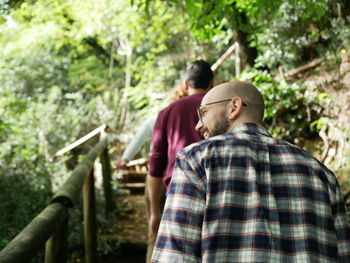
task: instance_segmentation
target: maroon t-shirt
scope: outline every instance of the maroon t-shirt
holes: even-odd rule
[[[149,172],[151,176],[158,177],[164,177],[163,180],[167,186],[171,178],[177,152],[183,148],[193,143],[203,139],[199,133],[195,129],[198,119],[196,108],[199,106],[204,95],[202,94],[196,94],[185,97],[173,103],[159,113],[154,127],[151,154],[149,165]]]

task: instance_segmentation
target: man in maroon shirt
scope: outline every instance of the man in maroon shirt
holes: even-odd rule
[[[151,239],[156,237],[161,217],[162,211],[160,204],[161,197],[164,192],[164,182],[167,187],[170,181],[177,152],[188,145],[203,139],[199,133],[195,131],[195,126],[198,121],[196,110],[197,106],[199,106],[204,95],[209,89],[213,87],[213,73],[208,63],[202,60],[198,60],[190,64],[186,74],[186,79],[185,83],[189,96],[183,98],[173,103],[160,112],[156,121],[153,132],[152,149],[149,165],[149,175],[147,179],[147,188],[149,197],[150,207],[149,238]]]

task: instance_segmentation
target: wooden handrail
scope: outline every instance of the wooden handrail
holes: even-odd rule
[[[55,232],[57,226],[63,221],[65,216],[67,216],[67,210],[65,206],[61,203],[53,203],[48,206],[36,217],[2,250],[0,252],[0,263],[17,263],[30,262],[31,260],[43,246],[48,238]]]
[[[89,173],[93,167],[94,161],[98,156],[100,156],[107,145],[107,137],[103,137],[105,138],[101,138],[100,142],[91,150],[89,152],[82,162],[76,166],[71,175],[53,197],[52,202],[60,201],[61,200],[65,200],[69,207],[73,207],[77,200],[80,194],[83,185],[84,179]]]
[[[54,156],[57,157],[62,155],[68,152],[78,146],[84,143],[93,137],[104,132],[108,125],[104,124],[100,126],[86,135],[82,137],[76,141],[67,146],[60,150],[56,152]]]
[[[45,262],[48,263],[58,262],[58,257],[61,262],[65,262],[66,258],[62,259],[66,246],[66,240],[68,213],[68,209],[76,203],[81,192],[83,191],[84,207],[84,234],[86,255],[85,262],[90,263],[97,261],[96,234],[96,220],[94,188],[93,166],[96,159],[101,155],[105,197],[108,209],[112,209],[110,174],[111,170],[107,147],[108,143],[107,134],[103,134],[95,147],[90,150],[84,159],[72,172],[70,176],[54,196],[50,204],[21,231],[4,249],[0,251],[0,262],[5,263],[30,262],[33,257],[42,249],[46,241],[46,249]]]
[[[238,42],[234,42],[221,57],[211,66],[212,71],[215,72],[228,57],[235,51],[235,62],[236,72],[236,76],[237,78],[240,74],[240,65],[239,48],[239,44]]]
[[[127,163],[127,167],[129,167],[137,165],[142,165],[147,163],[148,161],[148,159],[146,158],[142,158],[138,159],[132,160]]]

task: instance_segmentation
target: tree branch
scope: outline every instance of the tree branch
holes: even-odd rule
[[[119,64],[117,60],[105,49],[100,45],[98,43],[96,39],[97,38],[90,37],[86,37],[88,38],[84,38],[83,41],[93,48],[97,53],[103,55],[103,57],[105,57],[107,61],[109,61],[111,57],[112,57],[113,60],[115,65],[117,65]]]

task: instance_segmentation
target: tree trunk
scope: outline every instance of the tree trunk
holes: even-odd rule
[[[257,57],[257,50],[255,47],[251,47],[249,46],[248,37],[248,33],[245,32],[237,29],[234,30],[236,39],[240,46],[240,50],[241,68],[243,69],[248,66],[253,66]]]

